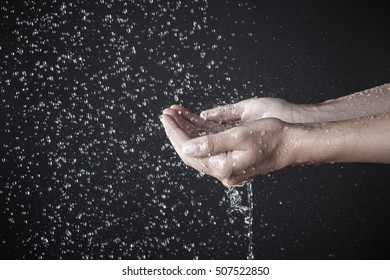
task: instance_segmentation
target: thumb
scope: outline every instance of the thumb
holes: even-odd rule
[[[231,137],[229,130],[224,132],[200,137],[192,139],[184,143],[182,150],[185,155],[193,157],[206,157],[218,154],[229,151],[236,150],[239,143],[236,137]]]
[[[241,103],[235,103],[237,104],[232,104],[224,106],[220,106],[215,108],[203,111],[200,115],[203,119],[218,122],[222,122],[224,123],[237,121],[241,120],[241,115],[243,111],[243,107]]]

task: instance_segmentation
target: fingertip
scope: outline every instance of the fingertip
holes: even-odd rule
[[[169,108],[167,108],[163,110],[163,114],[170,114],[168,113],[172,110]]]
[[[166,108],[163,112],[165,114],[169,115],[173,117],[178,114],[178,111],[174,109],[170,108]]]
[[[176,124],[176,121],[174,117],[170,114],[164,114],[162,115],[161,116],[161,121],[164,123],[169,124],[167,123],[172,124]]]
[[[185,110],[185,108],[178,104],[174,104],[170,106],[171,109],[178,110]]]
[[[194,154],[196,150],[196,144],[192,141],[187,141],[182,147],[182,151],[185,155],[190,156]]]
[[[163,113],[164,114],[160,115],[160,117],[159,118],[160,120],[164,125],[167,121],[168,115]]]

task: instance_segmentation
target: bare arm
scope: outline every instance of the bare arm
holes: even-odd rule
[[[289,147],[292,152],[292,156],[289,160],[290,164],[337,162],[355,162],[378,163],[390,163],[390,112],[378,115],[365,117],[349,120],[319,124],[312,124],[294,125],[287,133],[286,138],[289,142]]]
[[[352,94],[318,104],[302,105],[298,105],[297,111],[295,115],[297,119],[295,122],[307,123],[308,122],[325,122],[345,120],[368,116],[376,115],[384,113],[390,113],[390,84],[384,84],[384,85],[376,87]]]
[[[216,122],[221,122],[225,123],[234,122],[238,122],[243,123],[265,118],[277,118],[286,122],[295,123],[318,123],[344,120],[385,113],[390,113],[390,84],[383,85],[352,94],[336,99],[317,104],[293,104],[281,99],[275,98],[255,98],[249,99],[233,104],[218,107],[208,110],[202,112],[201,115],[204,119]]]
[[[390,163],[390,83],[379,87],[315,105],[294,105],[279,99],[266,98],[245,100],[236,104],[216,108],[202,112],[202,119],[177,105],[165,110],[161,119],[169,139],[184,162],[200,172],[208,174],[218,179],[226,186],[235,185],[253,177],[297,164],[343,162]]]
[[[235,185],[253,177],[287,167],[301,164],[343,162],[390,163],[390,113],[336,122],[296,124],[287,123],[274,118],[261,119],[214,134],[193,138],[189,137],[185,128],[179,126],[181,115],[174,116],[170,111],[168,116],[164,114],[162,119],[168,135],[176,150],[185,163],[200,171],[208,174],[220,180],[224,185],[229,186]]]

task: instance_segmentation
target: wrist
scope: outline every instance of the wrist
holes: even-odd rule
[[[330,128],[331,124],[327,123],[307,123],[305,124],[293,124],[286,132],[285,138],[288,147],[289,155],[287,163],[288,166],[295,165],[319,163],[332,162],[336,160],[340,147],[340,143],[335,143],[334,141],[338,142],[341,138],[335,138],[329,134],[334,134]]]
[[[332,118],[332,106],[328,104],[320,103],[318,104],[296,104],[295,106],[294,113],[295,111],[294,118],[294,123],[314,123],[323,122],[328,120]]]
[[[302,164],[307,162],[311,160],[307,156],[307,154],[303,153],[306,145],[309,145],[304,140],[308,135],[308,131],[309,127],[304,124],[300,123],[284,123],[283,129],[281,145],[279,145],[278,153],[279,157],[278,163],[279,169],[286,167],[291,166]]]

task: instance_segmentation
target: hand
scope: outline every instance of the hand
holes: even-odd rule
[[[171,107],[164,110],[162,115],[168,115],[175,120],[176,124],[185,131],[187,135],[191,138],[193,138],[201,136],[220,132],[232,127],[236,125],[232,124],[225,124],[219,123],[212,121],[206,120],[197,115],[192,113],[186,109],[179,105],[172,105]]]
[[[185,164],[190,166],[202,173],[205,173],[214,176],[213,172],[206,167],[206,160],[198,159],[187,156],[184,154],[182,147],[185,142],[191,139],[210,134],[221,132],[232,127],[230,124],[226,125],[217,123],[211,121],[207,121],[192,113],[179,105],[174,105],[169,108],[165,109],[161,118],[163,124],[167,135],[171,143],[179,156]]]
[[[214,177],[221,181],[224,185],[229,186],[237,185],[260,174],[264,174],[274,170],[281,169],[289,164],[286,157],[287,153],[281,151],[288,148],[285,142],[285,134],[288,130],[286,124],[280,120],[273,118],[264,119],[246,123],[239,126],[227,126],[211,122],[203,121],[197,116],[190,113],[181,107],[186,113],[179,114],[178,107],[172,107],[165,110],[161,119],[168,137],[184,163],[194,168],[200,172],[205,173]],[[206,134],[210,134],[203,136],[197,136]]]
[[[304,105],[293,104],[281,99],[275,98],[252,98],[233,104],[217,107],[209,110],[203,111],[200,115],[203,119],[211,121],[223,123],[238,122],[243,123],[266,118],[277,118],[286,122],[294,123],[305,122],[303,119],[303,109]]]

